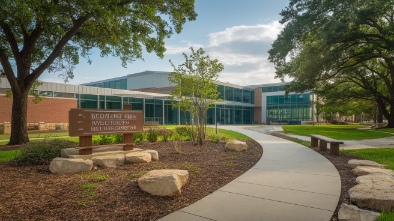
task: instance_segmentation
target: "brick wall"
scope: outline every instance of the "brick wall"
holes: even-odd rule
[[[48,97],[44,99],[44,100],[37,104],[32,103],[33,97],[28,97],[28,106],[27,123],[36,123],[40,122],[51,123],[69,123],[68,115],[70,108],[77,108],[77,99],[53,98]],[[0,122],[11,122],[11,116],[12,98],[7,98],[3,96],[5,95],[0,95]]]

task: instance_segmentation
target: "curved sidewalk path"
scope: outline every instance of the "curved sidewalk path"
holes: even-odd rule
[[[232,130],[245,134],[260,143],[263,147],[263,156],[250,170],[223,187],[206,197],[191,205],[160,219],[162,221],[172,221],[176,220],[199,221],[215,220],[228,221],[238,221],[242,220],[251,221],[257,220],[298,221],[329,221],[336,208],[340,196],[341,184],[340,177],[335,167],[324,157],[312,150],[301,145],[279,138],[253,131],[243,129],[239,126],[221,126],[220,128]]]

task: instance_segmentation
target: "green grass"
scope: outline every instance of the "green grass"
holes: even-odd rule
[[[283,127],[283,129],[286,133],[298,135],[307,136],[311,134],[317,134],[329,137],[334,139],[345,140],[352,140],[373,139],[393,136],[393,134],[390,134],[385,131],[380,129],[378,130],[360,130],[356,128],[364,127],[361,125],[317,125],[313,126],[307,125],[288,125]]]
[[[14,159],[18,156],[20,155],[21,151],[19,150],[10,150],[6,151],[0,151],[0,162],[6,162],[10,161]]]
[[[390,212],[383,212],[379,217],[378,215],[377,221],[393,221],[394,219],[394,211]]]
[[[251,140],[251,138],[247,136],[240,133],[228,130],[223,129],[219,129],[218,131],[218,135],[221,137],[225,136],[226,138],[233,139],[242,139]],[[211,127],[207,128],[207,135],[214,134],[216,133],[215,128],[209,128]]]
[[[41,138],[56,137],[67,136],[70,134],[67,132],[44,132],[42,133],[36,132],[32,133],[28,133],[29,138]],[[9,134],[1,134],[0,136],[0,140],[9,140],[10,136]]]
[[[368,149],[348,150],[341,150],[341,152],[350,154],[355,155],[367,160],[371,160],[381,164],[386,164],[388,169],[393,169],[394,171],[394,148],[379,148],[377,149]]]

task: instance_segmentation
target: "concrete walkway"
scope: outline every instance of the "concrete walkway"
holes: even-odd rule
[[[278,221],[304,221],[308,220],[315,221],[329,221],[337,205],[340,196],[341,184],[340,177],[335,167],[321,155],[308,148],[286,140],[254,131],[246,130],[236,126],[221,126],[220,128],[232,130],[245,134],[260,143],[263,147],[263,156],[254,167],[233,181],[208,196],[193,204],[169,215],[160,220],[165,221],[183,220],[194,221],[218,220],[229,221],[238,221],[242,220],[251,221],[257,220]]]

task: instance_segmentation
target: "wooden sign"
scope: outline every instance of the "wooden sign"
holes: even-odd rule
[[[69,136],[87,136],[105,134],[129,134],[143,131],[143,116],[142,111],[122,110],[103,110],[81,109],[71,109],[69,112]]]

